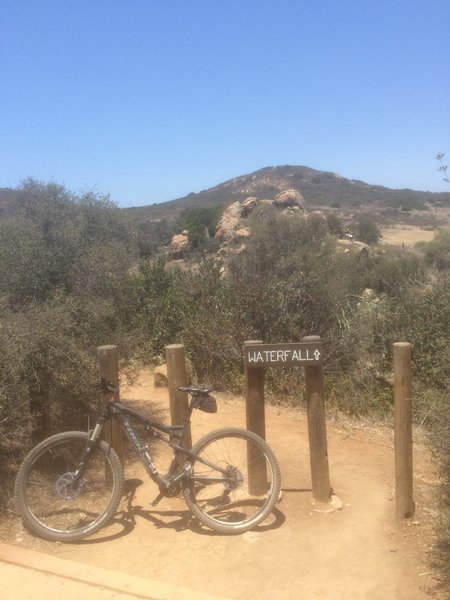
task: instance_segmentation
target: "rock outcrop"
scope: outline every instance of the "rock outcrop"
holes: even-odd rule
[[[273,199],[264,198],[259,200],[256,196],[250,196],[241,201],[235,201],[226,208],[217,224],[214,238],[219,245],[217,256],[222,263],[232,254],[238,254],[245,249],[247,240],[251,234],[250,224],[252,219],[266,219],[275,214],[283,214],[289,216],[302,216],[306,214],[305,202],[302,195],[296,189],[285,189],[277,194]],[[189,248],[188,232],[184,231],[174,236],[170,245],[170,255],[173,260],[178,260],[184,258]]]
[[[273,206],[280,208],[291,208],[295,207],[303,212],[305,211],[305,205],[303,196],[295,189],[287,189],[277,194],[273,200]]]
[[[183,258],[188,248],[189,242],[188,231],[184,230],[182,233],[175,235],[172,239],[169,250],[171,258],[175,260]]]
[[[232,238],[241,218],[242,210],[242,202],[236,201],[225,210],[217,225],[215,235],[215,239],[221,243],[228,242]]]

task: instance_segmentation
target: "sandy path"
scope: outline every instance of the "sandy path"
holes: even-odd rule
[[[307,599],[424,600],[429,597],[429,586],[433,583],[428,553],[432,541],[429,526],[431,515],[428,495],[433,486],[432,466],[424,450],[419,447],[415,449],[415,498],[417,507],[413,525],[397,527],[394,517],[393,484],[393,450],[389,432],[371,428],[345,428],[339,423],[328,423],[328,441],[331,480],[335,492],[343,502],[343,510],[330,513],[316,512],[312,501],[306,421],[302,412],[267,406],[267,440],[274,450],[281,464],[283,497],[274,514],[254,531],[235,537],[222,536],[204,529],[191,517],[183,501],[178,498],[164,499],[155,509],[149,505],[158,492],[139,465],[131,465],[126,472],[130,491],[113,523],[95,536],[75,545],[57,544],[40,540],[28,534],[16,520],[2,535],[3,541],[94,566],[117,570],[141,577],[148,577],[177,586],[237,599]],[[192,427],[194,441],[207,431],[227,425],[243,425],[245,421],[244,402],[218,394],[219,412],[212,415],[196,411]],[[139,401],[151,397],[167,407],[167,390],[153,389],[149,374],[142,374],[133,387],[124,389],[122,396]]]

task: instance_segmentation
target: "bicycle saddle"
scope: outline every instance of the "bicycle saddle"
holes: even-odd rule
[[[194,395],[207,396],[212,390],[212,388],[205,388],[185,387],[179,387],[178,390],[182,392],[186,392],[191,394]]]

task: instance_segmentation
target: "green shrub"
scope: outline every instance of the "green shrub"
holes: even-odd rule
[[[392,343],[396,341],[407,341],[412,343],[414,375],[418,381],[431,386],[435,389],[447,390],[449,386],[450,380],[448,373],[448,366],[450,342],[450,330],[448,324],[450,320],[450,286],[447,282],[439,286],[422,288],[412,288],[402,296],[388,300],[384,305],[384,309],[376,322],[373,334],[373,352],[384,358],[384,368],[388,369],[391,363],[392,349]]]
[[[131,234],[120,210],[105,197],[88,194],[78,197],[70,193],[62,186],[53,183],[45,184],[29,179],[17,191],[17,210],[11,217],[0,219],[0,291],[10,307],[17,310],[29,304],[42,302],[58,288],[66,293],[86,291],[85,282],[80,289],[80,276],[84,277],[88,266],[94,272],[90,282],[98,281],[97,290],[101,288],[104,294],[111,280],[122,277],[124,268],[131,264]],[[95,274],[99,266],[103,270],[99,275]]]
[[[348,337],[352,313],[362,291],[361,281],[354,277],[349,265],[353,258],[335,252],[335,239],[327,235],[327,229],[318,228],[308,220],[294,220],[287,218],[281,218],[262,223],[250,239],[246,252],[238,256],[230,265],[230,285],[241,313],[240,320],[245,339],[260,339],[266,342],[283,342],[298,341],[307,335],[319,335],[334,349],[331,360],[335,366],[350,361]]]
[[[167,259],[165,255],[160,255],[157,259],[150,261],[141,261],[136,275],[133,282],[133,291],[131,301],[133,308],[133,316],[131,328],[137,335],[140,356],[148,356],[163,355],[165,345],[180,342],[183,323],[183,306],[184,302],[179,289],[182,274],[177,271],[170,271],[166,269]]]
[[[344,234],[344,228],[342,223],[338,216],[334,213],[328,213],[326,217],[327,226],[330,233],[339,237]]]
[[[440,270],[446,270],[450,268],[450,229],[442,229],[435,234],[434,239],[430,242],[421,243],[420,246],[423,249],[428,265],[432,266]]]
[[[181,291],[183,298],[183,315],[182,338],[193,366],[195,375],[199,383],[209,383],[218,388],[239,389],[242,383],[242,348],[244,332],[241,326],[241,311],[227,279],[221,277],[219,267],[212,261],[205,261],[197,273],[183,273]]]
[[[169,244],[176,230],[175,225],[164,219],[160,221],[147,221],[139,223],[138,222],[136,236],[137,236],[137,247],[139,258],[151,258],[156,256],[160,253],[161,249]]]
[[[381,237],[381,232],[373,218],[366,216],[362,216],[359,220],[357,224],[356,231],[356,235],[358,240],[367,244],[376,244]]]
[[[203,248],[206,246],[209,239],[214,236],[216,227],[222,211],[221,206],[215,206],[211,208],[210,207],[196,208],[194,207],[186,209],[181,213],[179,221],[179,228],[188,231],[189,242],[192,249]]]
[[[370,288],[378,295],[386,295],[390,297],[395,297],[406,292],[413,287],[425,283],[427,278],[426,268],[422,259],[416,255],[402,252],[400,249],[392,248],[376,253],[369,257],[362,255],[357,256],[353,262],[352,269],[355,277],[360,279],[365,288]]]
[[[98,398],[93,391],[93,384],[98,377],[95,353],[96,346],[106,343],[120,344],[122,357],[126,354],[130,344],[124,326],[130,319],[130,308],[128,300],[132,241],[127,223],[118,209],[106,199],[89,194],[78,197],[56,184],[43,184],[28,179],[17,191],[18,204],[8,217],[0,219],[0,344],[2,351],[0,358],[0,454],[10,459],[0,461],[0,473],[7,491],[12,461],[18,459],[26,448],[52,433],[63,429],[88,428],[87,415],[97,406]]]
[[[426,429],[428,436],[429,447],[435,460],[440,478],[440,484],[438,489],[439,513],[436,519],[437,544],[433,552],[433,559],[442,576],[442,581],[444,589],[450,589],[450,394],[448,390],[443,391],[442,386],[438,389],[419,383],[413,386],[413,399],[416,406],[417,419]]]

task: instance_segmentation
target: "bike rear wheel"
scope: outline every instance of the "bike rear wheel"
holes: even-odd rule
[[[116,452],[104,441],[98,442],[90,453],[83,476],[73,485],[73,480],[88,442],[89,434],[82,432],[64,432],[53,436],[38,444],[25,458],[17,475],[15,489],[16,500],[23,520],[30,530],[41,537],[54,541],[73,542],[92,534],[106,524],[115,512],[121,497],[124,479],[122,466]]]
[[[257,435],[246,430],[233,428],[227,428],[212,432],[204,437],[193,447],[192,452],[198,456],[191,460],[192,469],[184,485],[184,496],[189,507],[199,520],[211,529],[227,534],[242,533],[251,529],[263,521],[273,509],[279,497],[281,485],[280,469],[276,458],[269,446]]]

